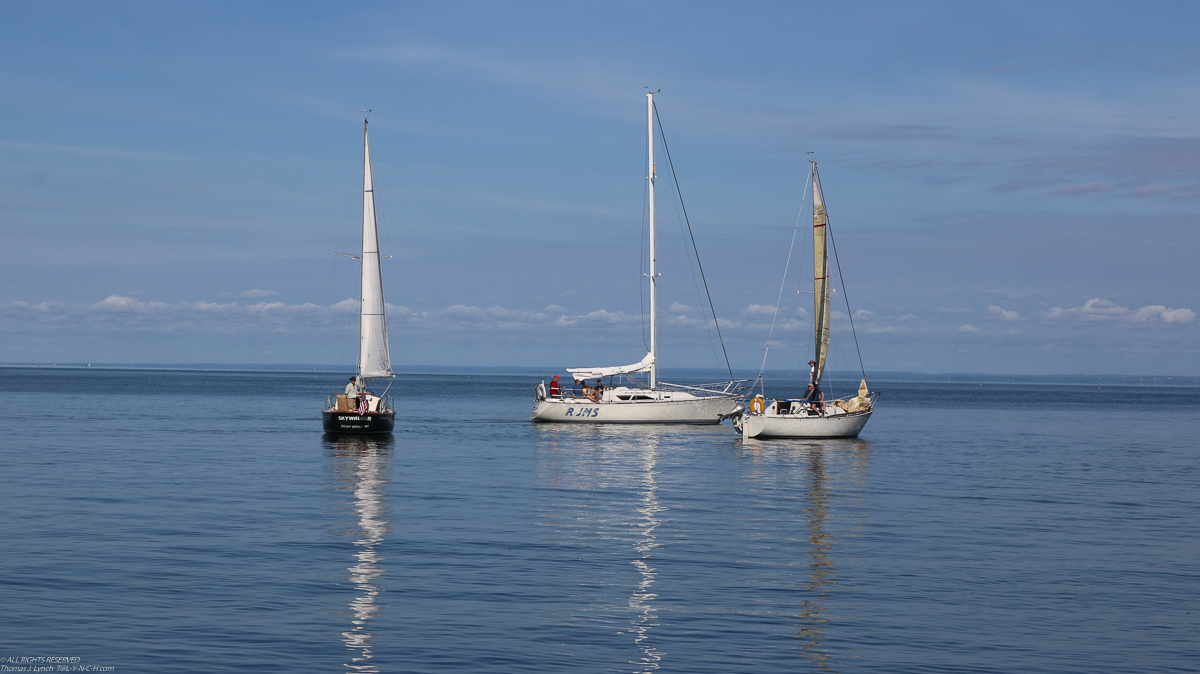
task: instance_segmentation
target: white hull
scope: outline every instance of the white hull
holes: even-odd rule
[[[671,392],[671,399],[625,401],[614,399],[608,395],[598,403],[585,398],[549,398],[536,402],[529,420],[540,422],[577,423],[620,423],[637,424],[670,423],[693,424],[716,424],[732,413],[739,403],[739,395],[695,396],[685,393]]]
[[[826,416],[745,414],[735,420],[735,426],[739,428],[744,439],[755,438],[820,438],[857,437],[870,417],[872,411],[861,412],[849,414],[836,410],[840,412]]]

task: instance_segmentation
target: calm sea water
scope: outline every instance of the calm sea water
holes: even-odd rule
[[[400,394],[397,431],[391,439],[331,438],[320,434],[319,408],[345,377],[332,374],[0,369],[0,402],[8,413],[0,458],[0,658],[65,657],[113,672],[1148,672],[1200,671],[1200,387],[878,381],[879,408],[859,440],[742,442],[729,427],[569,427],[529,424],[534,376],[404,376],[392,390]]]

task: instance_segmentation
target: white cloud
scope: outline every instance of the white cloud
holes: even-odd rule
[[[1136,322],[1159,321],[1166,323],[1191,323],[1195,318],[1195,312],[1189,309],[1184,308],[1180,309],[1170,309],[1161,305],[1154,305],[1140,308],[1133,316],[1132,320]]]
[[[988,316],[997,318],[1006,321],[1015,321],[1021,319],[1018,313],[1014,311],[1006,310],[996,305],[992,305],[988,307],[987,314]]]
[[[974,326],[968,324],[964,324],[958,328],[956,332],[960,334],[982,334],[983,331],[979,329]]]
[[[1062,322],[1113,322],[1125,324],[1133,324],[1157,322],[1162,323],[1191,323],[1196,315],[1193,310],[1184,308],[1174,309],[1159,305],[1145,306],[1135,311],[1102,298],[1093,298],[1086,301],[1082,306],[1069,308],[1053,307],[1043,314],[1048,320]]]
[[[335,313],[357,313],[359,310],[359,305],[360,301],[352,298],[349,298],[336,303],[330,307]]]
[[[755,304],[751,303],[741,314],[745,317],[771,317],[775,315],[775,306]]]

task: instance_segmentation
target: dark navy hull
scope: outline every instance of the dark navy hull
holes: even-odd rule
[[[394,427],[395,412],[391,411],[361,415],[354,412],[338,412],[324,411],[322,415],[324,431],[328,433],[361,434],[368,434],[391,433]]]

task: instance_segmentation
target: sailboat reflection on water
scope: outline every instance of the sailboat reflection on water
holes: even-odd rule
[[[390,530],[382,491],[387,482],[392,440],[390,436],[367,437],[326,436],[337,440],[331,440],[338,489],[353,490],[351,505],[358,517],[349,532],[359,538],[353,542],[357,549],[348,577],[358,593],[349,603],[351,629],[342,632],[342,640],[352,653],[346,669],[358,672],[381,672],[380,668],[371,662],[373,655],[372,633],[369,628],[371,621],[379,618],[384,606],[379,601],[381,590],[377,582],[384,571],[380,565],[384,558],[377,550]]]

